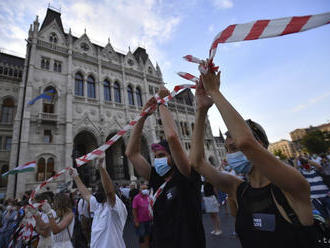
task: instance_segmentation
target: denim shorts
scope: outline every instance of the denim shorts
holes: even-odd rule
[[[147,236],[151,234],[151,221],[146,221],[148,222],[141,222],[139,223],[139,227],[136,228],[136,233],[139,237],[143,237]]]

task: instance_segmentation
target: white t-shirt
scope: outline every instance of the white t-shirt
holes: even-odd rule
[[[90,248],[101,248],[105,247],[126,248],[125,243],[123,239],[123,231],[125,224],[127,216],[127,212],[126,208],[124,204],[116,194],[116,203],[112,208],[108,202],[102,203],[98,203],[95,197],[91,195],[90,202],[90,211],[94,212],[94,216],[92,225],[91,242]]]
[[[39,237],[38,248],[49,248],[53,247],[53,235],[51,231],[50,234],[48,237],[43,237],[45,236],[39,235]],[[42,213],[41,216],[41,220],[45,223],[49,223],[49,219],[47,215],[48,214]],[[52,209],[51,210],[52,214],[56,219],[56,212]]]
[[[89,217],[88,208],[88,202],[82,198],[81,198],[78,203],[78,209],[79,217],[82,216],[84,216],[88,218]]]

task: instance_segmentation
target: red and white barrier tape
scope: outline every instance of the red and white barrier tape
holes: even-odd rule
[[[77,164],[78,168],[88,162],[93,160],[102,154],[129,130],[133,128],[136,123],[144,116],[149,113],[149,111],[155,107],[155,105],[148,108],[143,111],[133,120],[115,135],[108,141],[104,144],[86,155],[76,159]],[[54,176],[48,179],[37,186],[35,190],[31,193],[29,201],[30,205],[34,208],[37,208],[43,204],[41,203],[33,203],[32,201],[37,193],[44,187],[49,183],[63,174],[68,171],[72,167],[66,167],[59,172]],[[195,88],[195,85],[186,84],[180,85],[175,86],[171,94],[161,99],[156,93],[155,97],[158,103],[164,103],[170,101],[177,94],[182,90],[188,88]]]
[[[109,140],[104,144],[91,152],[81,157],[76,159],[77,166],[79,167],[88,162],[93,160],[103,153],[128,131],[133,128],[136,123],[151,110],[151,109],[156,106],[151,106],[144,111],[139,114],[135,119],[128,124],[121,130]],[[156,94],[154,97],[155,97],[158,103],[164,103],[169,101],[170,100],[183,89],[190,88],[195,88],[195,85],[188,85],[184,84],[186,85],[181,85],[175,86],[174,90],[172,91],[170,95],[162,99]]]
[[[68,171],[71,167],[66,167],[60,171],[55,175],[52,177],[51,177],[37,186],[35,190],[33,190],[30,196],[29,203],[31,207],[36,208],[37,208],[43,204],[41,203],[33,203],[32,201],[37,193],[44,187],[49,183],[63,174]]]
[[[217,47],[219,43],[225,43],[242,41],[259,39],[268,38],[301,32],[321,26],[330,23],[330,11],[322,14],[303,16],[298,16],[281,18],[270,20],[259,20],[243,24],[235,24],[231,25],[216,35],[209,51],[208,63],[212,70],[218,70],[212,63],[216,53]],[[202,60],[191,55],[187,55],[182,58],[190,62],[200,64],[199,69],[201,73],[207,72],[208,68],[204,66]],[[192,78],[197,78],[189,73],[181,72],[178,75],[186,79],[193,81]]]

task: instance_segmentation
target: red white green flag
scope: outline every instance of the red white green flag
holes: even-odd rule
[[[29,162],[23,165],[21,165],[3,174],[2,173],[2,177],[4,177],[10,174],[22,173],[32,171],[34,171],[36,167],[36,161],[33,161]]]

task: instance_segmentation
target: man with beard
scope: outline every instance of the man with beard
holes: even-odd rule
[[[138,174],[148,180],[150,187],[153,191],[153,194],[150,206],[153,210],[153,221],[151,239],[152,248],[180,248],[201,248],[205,247],[205,237],[202,223],[201,202],[200,190],[201,184],[200,175],[190,167],[188,158],[180,142],[176,129],[176,125],[170,113],[164,104],[159,104],[159,111],[167,142],[164,140],[151,146],[154,156],[153,166],[151,166],[141,154],[140,143],[142,131],[147,115],[141,118],[135,126],[129,140],[126,153]],[[161,98],[166,96],[170,93],[166,88],[162,87],[158,93]],[[151,98],[144,107],[144,110],[156,103],[155,98]]]

